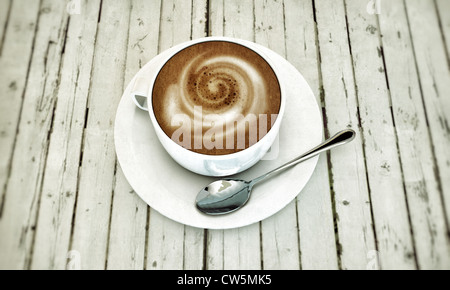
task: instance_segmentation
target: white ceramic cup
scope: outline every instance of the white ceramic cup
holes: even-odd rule
[[[136,78],[131,97],[138,108],[149,112],[150,118],[159,141],[171,157],[178,163],[185,168],[195,173],[207,176],[223,176],[232,175],[243,171],[249,168],[261,160],[274,143],[277,138],[284,113],[286,100],[285,87],[277,72],[276,66],[272,62],[265,54],[252,47],[252,43],[243,40],[225,37],[207,37],[186,42],[181,44],[164,59],[154,75],[150,80],[145,78]],[[176,54],[186,48],[196,44],[210,41],[225,41],[241,45],[255,52],[265,60],[274,71],[280,85],[281,101],[278,115],[270,130],[258,142],[247,148],[239,152],[223,155],[209,155],[197,153],[184,148],[171,139],[162,129],[156,119],[152,106],[152,96],[153,86],[160,71],[169,60]]]

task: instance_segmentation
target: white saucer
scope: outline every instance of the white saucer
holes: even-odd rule
[[[317,163],[318,157],[313,158],[267,181],[256,186],[247,205],[234,213],[221,216],[207,216],[197,210],[194,203],[198,191],[216,179],[195,174],[179,166],[166,152],[155,135],[148,113],[137,108],[129,96],[134,82],[134,78],[125,90],[118,108],[115,123],[115,143],[118,160],[125,176],[136,193],[151,207],[170,219],[193,227],[213,229],[225,229],[245,226],[262,220],[278,212],[293,200],[302,190],[310,178]],[[250,47],[262,51],[276,63],[283,79],[288,84],[286,109],[279,136],[279,153],[277,159],[268,161],[264,160],[237,176],[242,179],[249,180],[279,166],[318,145],[322,140],[323,130],[321,112],[311,89],[300,73],[292,65],[279,55],[265,47],[252,43],[248,43]],[[141,69],[135,77],[150,77],[157,72],[155,68],[170,51],[178,49],[176,46],[154,58]]]

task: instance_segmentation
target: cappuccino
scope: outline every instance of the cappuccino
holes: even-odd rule
[[[152,105],[157,122],[166,135],[180,145],[194,152],[210,155],[222,155],[238,152],[251,146],[260,140],[271,128],[276,119],[280,109],[281,97],[279,82],[271,66],[258,54],[249,48],[232,42],[222,41],[210,41],[192,45],[179,52],[166,62],[160,71],[153,86],[152,95]]]

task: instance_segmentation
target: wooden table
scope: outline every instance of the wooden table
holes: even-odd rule
[[[450,269],[450,263],[450,72],[450,0],[268,0],[241,1],[235,0],[71,0],[0,0],[0,268],[35,269],[355,269]],[[345,127],[356,129],[358,136],[352,144],[322,155],[312,179],[296,199],[276,215],[252,226],[228,230],[208,230],[189,227],[169,220],[145,204],[130,187],[117,162],[113,140],[115,113],[124,88],[139,69],[160,52],[176,44],[199,37],[222,35],[250,40],[269,47],[295,65],[309,82],[322,108],[326,137]]]

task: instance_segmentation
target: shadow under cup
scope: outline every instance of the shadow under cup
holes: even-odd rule
[[[277,75],[276,67],[267,56],[257,50],[252,42],[223,37],[209,37],[186,42],[171,48],[159,67],[148,88],[148,81],[137,79],[132,97],[138,107],[148,111],[158,139],[170,156],[183,167],[198,174],[209,176],[226,176],[241,172],[249,168],[262,159],[271,160],[276,159],[278,151],[278,133],[284,113],[286,103],[283,85]],[[247,116],[257,116],[258,132],[256,140],[250,129],[253,119]],[[235,131],[245,127],[245,146],[240,140],[239,135]],[[231,109],[238,120],[227,118]],[[233,143],[229,142],[230,132],[233,132]],[[248,63],[241,60],[249,60]]]

